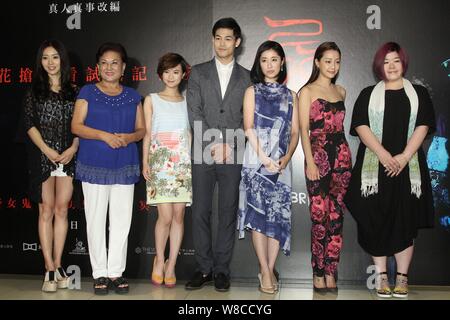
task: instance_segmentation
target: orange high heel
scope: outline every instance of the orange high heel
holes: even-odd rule
[[[156,256],[155,257],[153,263],[153,268],[151,276],[151,283],[156,286],[158,286],[158,287],[162,285],[164,280],[163,275],[156,274],[153,270],[155,270]]]
[[[170,261],[168,260],[167,259],[164,265],[164,281],[165,287],[170,288],[174,288],[176,285],[176,277],[167,277],[165,276],[167,263]]]

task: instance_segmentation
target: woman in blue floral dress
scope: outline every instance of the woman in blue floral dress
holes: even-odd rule
[[[298,143],[299,135],[298,115],[296,94],[289,90],[284,83],[287,74],[284,51],[279,43],[272,41],[266,41],[258,49],[254,64],[251,71],[251,78],[254,85],[246,90],[244,101],[244,127],[248,141],[246,147],[241,177],[238,225],[240,238],[244,237],[244,230],[252,231],[252,238],[254,246],[260,265],[260,272],[258,276],[260,283],[259,290],[265,293],[275,293],[278,287],[274,272],[274,268],[280,247],[285,255],[290,255],[291,213],[291,165],[290,161]]]

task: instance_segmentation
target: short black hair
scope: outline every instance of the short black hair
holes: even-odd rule
[[[287,77],[287,69],[286,64],[285,53],[280,43],[273,41],[269,40],[262,43],[259,47],[257,51],[255,59],[250,74],[251,80],[253,84],[260,83],[265,83],[265,77],[261,69],[260,60],[262,53],[268,50],[272,50],[276,51],[279,56],[284,60],[284,63],[277,78],[277,83],[284,83]]]
[[[241,29],[239,25],[235,19],[230,17],[226,17],[228,18],[223,18],[218,20],[214,25],[212,31],[213,38],[216,34],[216,31],[221,28],[224,28],[233,30],[233,33],[236,39],[238,39],[242,37],[241,33]]]
[[[104,53],[108,51],[112,51],[118,53],[121,57],[123,63],[127,63],[128,58],[127,53],[124,47],[124,46],[119,43],[110,42],[106,42],[101,45],[98,50],[96,54],[96,61],[99,62],[100,58]]]

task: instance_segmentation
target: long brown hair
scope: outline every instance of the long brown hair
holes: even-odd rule
[[[303,85],[301,89],[309,84],[315,82],[319,76],[320,72],[320,71],[315,62],[315,60],[320,61],[326,51],[331,50],[337,51],[339,54],[339,56],[341,56],[341,52],[339,48],[335,42],[325,42],[321,44],[320,44],[318,48],[316,50],[314,56],[312,73],[308,81]],[[331,81],[334,85],[335,83],[337,78],[339,74],[339,71]]]

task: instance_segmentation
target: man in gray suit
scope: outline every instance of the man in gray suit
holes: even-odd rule
[[[242,157],[245,146],[242,109],[244,92],[251,85],[249,72],[235,61],[234,54],[241,42],[241,30],[234,18],[224,18],[217,21],[212,30],[215,58],[210,61],[194,66],[191,71],[187,91],[187,99],[189,120],[194,132],[194,138],[192,152],[192,173],[193,195],[192,214],[193,236],[197,269],[192,279],[186,285],[186,289],[191,290],[198,289],[213,281],[217,291],[227,291],[230,286],[230,272],[229,267],[234,247]],[[217,237],[213,248],[212,241],[211,219],[213,196],[216,183],[218,183],[218,224]]]

